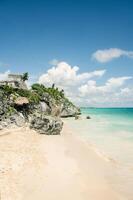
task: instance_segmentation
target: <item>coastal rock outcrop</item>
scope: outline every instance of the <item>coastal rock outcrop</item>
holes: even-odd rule
[[[70,117],[74,117],[81,114],[79,109],[78,108],[74,106],[69,106],[71,107],[67,106],[64,105],[62,109],[60,117],[61,116],[63,118]]]
[[[79,108],[75,106],[72,102],[67,99],[61,92],[56,89],[58,88],[51,88],[50,93],[49,91],[45,91],[45,93],[42,89],[41,95],[40,104],[39,106],[41,110],[47,114],[54,116],[59,116],[63,118],[68,117],[74,117],[76,115],[80,115],[81,113]],[[36,83],[34,87],[33,85],[33,89],[38,92],[38,91],[40,88]]]
[[[25,126],[26,120],[22,114],[20,113],[16,113],[12,115],[7,117],[3,117],[2,120],[0,117],[0,130],[5,129],[3,128],[8,128],[21,127]]]
[[[74,117],[81,114],[80,109],[77,107],[75,105],[64,102],[62,105],[61,115],[59,115],[63,118],[70,117]]]
[[[0,89],[0,118],[4,116],[4,115],[8,113],[11,103],[12,105],[12,99],[11,101],[10,97],[8,97],[3,89]]]
[[[12,75],[14,78],[13,82],[9,81],[3,82],[0,86],[0,129],[8,128],[13,127],[20,127],[24,126],[28,124],[30,128],[35,129],[38,133],[52,135],[60,134],[63,126],[63,121],[62,123],[61,117],[71,117],[76,116],[80,114],[80,110],[70,101],[65,96],[63,90],[59,90],[53,83],[52,87],[46,87],[37,83],[32,85],[30,89],[24,89],[23,87],[11,85],[16,82],[15,78],[21,78],[23,83],[27,79],[28,75],[26,72],[23,76],[19,76]]]
[[[49,135],[56,135],[60,134],[61,131],[63,126],[63,123],[60,118],[56,117],[48,116],[39,114],[35,114],[31,116],[30,123],[30,128],[35,130],[39,133]]]
[[[87,116],[86,119],[91,119],[91,117],[89,116]]]

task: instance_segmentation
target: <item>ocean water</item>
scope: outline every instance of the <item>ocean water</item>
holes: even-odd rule
[[[129,200],[133,200],[133,108],[81,108],[82,114],[81,119],[77,120],[73,119],[68,119],[70,125],[76,134],[84,140],[87,141],[102,158],[109,162],[113,165],[115,165],[114,169],[114,177],[113,179],[114,187],[125,195]],[[85,119],[89,115],[92,119]]]

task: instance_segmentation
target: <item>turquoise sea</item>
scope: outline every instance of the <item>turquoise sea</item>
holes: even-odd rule
[[[111,132],[115,131],[116,132],[120,130],[125,131],[133,132],[133,108],[81,108],[82,114],[87,115],[91,115],[93,120],[93,117],[97,120],[100,120],[100,118],[104,118],[105,119],[109,122],[111,122],[106,127],[110,133]]]
[[[88,142],[101,157],[116,167],[114,173],[114,183],[115,187],[125,194],[128,200],[133,200],[133,108],[81,108],[82,114],[81,119],[77,120],[74,119],[68,120],[71,127],[74,131],[80,137],[84,140]],[[89,115],[92,119],[85,119]]]

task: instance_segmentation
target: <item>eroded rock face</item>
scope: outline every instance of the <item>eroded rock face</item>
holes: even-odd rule
[[[17,127],[21,127],[27,125],[27,124],[38,132],[43,134],[52,135],[60,134],[61,131],[63,126],[63,122],[61,121],[60,117],[72,117],[77,115],[80,114],[80,110],[75,106],[66,98],[64,97],[56,98],[50,94],[44,92],[41,96],[39,100],[39,102],[31,102],[26,98],[28,97],[21,97],[21,93],[16,93],[16,90],[14,93],[10,93],[7,89],[7,92],[4,88],[0,88],[0,130],[6,128]]]
[[[56,135],[60,134],[61,131],[63,126],[63,123],[60,118],[56,117],[48,116],[41,114],[43,115],[39,114],[35,114],[31,116],[30,121],[30,128],[34,129],[35,130],[39,133],[49,135]]]
[[[49,96],[47,100],[45,99],[38,104],[31,106],[33,107],[28,106],[28,111],[26,106],[22,105],[16,106],[16,104],[11,100],[10,96],[5,95],[5,92],[2,90],[0,90],[0,130],[7,128],[22,127],[26,125],[26,121],[28,123],[30,127],[34,129],[38,132],[44,134],[53,135],[60,134],[61,131],[63,126],[63,123],[59,118],[58,110],[56,104],[54,107],[54,101],[51,100]]]
[[[6,96],[2,90],[0,90],[0,116],[4,115],[8,110],[9,105],[9,101]]]
[[[44,102],[43,101],[38,104],[34,105],[30,108],[30,109],[33,114],[36,113],[42,113],[48,115],[52,114],[51,113],[51,110],[48,105]]]
[[[60,99],[60,104],[59,102],[58,106],[54,98],[51,97],[48,93],[44,93],[42,98],[42,102],[43,100],[47,106],[47,110],[49,110],[49,114],[53,116],[68,117],[75,117],[73,116],[81,114],[80,111],[80,109],[68,101],[66,101],[68,100],[64,98]]]
[[[15,114],[10,117],[10,121],[16,125],[16,126],[21,127],[25,125],[26,120],[24,116],[20,113],[18,114],[19,113]]]
[[[0,124],[0,130],[4,129],[5,128],[21,127],[25,126],[26,119],[24,117],[21,113],[16,113],[12,115],[4,118],[4,117],[1,119]]]
[[[61,116],[61,117],[65,117],[63,118],[68,117],[75,117],[76,115],[80,115],[81,113],[80,114],[80,109],[75,106],[71,105],[70,107],[70,105],[66,105],[64,104],[62,109]]]
[[[7,94],[4,90],[0,88],[0,128],[1,130],[5,128],[19,127],[24,126],[25,124],[25,118],[22,113],[18,112],[13,106],[13,99],[11,95],[7,95]]]

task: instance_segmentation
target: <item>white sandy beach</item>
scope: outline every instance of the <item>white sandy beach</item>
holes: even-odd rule
[[[27,128],[16,129],[4,132],[0,131],[0,190],[1,200],[50,200],[124,200],[121,196],[113,190],[106,177],[106,173],[108,170],[109,165],[90,148],[84,143],[74,136],[69,129],[66,124],[65,124],[61,135],[51,136],[41,135]]]

